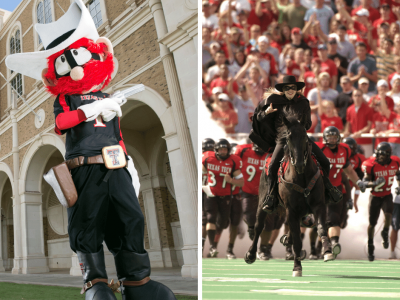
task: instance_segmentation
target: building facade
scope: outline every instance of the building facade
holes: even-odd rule
[[[197,209],[197,44],[197,0],[85,0],[100,35],[111,40],[117,62],[113,80],[104,92],[111,93],[142,83],[146,90],[130,97],[122,109],[121,128],[128,154],[132,157],[139,174],[141,184],[139,200],[145,219],[145,248],[149,252],[152,268],[181,267],[182,277],[197,277],[198,254]],[[6,56],[13,53],[39,51],[44,48],[33,26],[37,23],[47,23],[56,21],[67,11],[73,0],[22,0],[19,6],[11,13],[0,10],[0,71],[7,79],[0,78],[0,198],[1,216],[0,239],[0,271],[11,270],[13,274],[41,273],[57,268],[70,268],[70,275],[81,275],[77,257],[69,247],[66,210],[58,201],[52,189],[43,179],[43,174],[64,160],[65,148],[65,136],[57,136],[54,131],[53,98],[46,92],[42,82],[13,72],[6,68],[5,61]],[[115,271],[112,255],[106,249],[106,264],[110,272]],[[12,85],[23,97],[14,96]]]

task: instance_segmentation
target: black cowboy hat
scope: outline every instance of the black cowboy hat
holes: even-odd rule
[[[294,84],[297,86],[297,90],[302,90],[300,89],[304,88],[305,84],[304,82],[296,82],[296,78],[293,76],[288,75],[283,78],[283,82],[275,85],[275,89],[276,89],[281,92],[283,92],[282,88],[286,85],[290,84]]]

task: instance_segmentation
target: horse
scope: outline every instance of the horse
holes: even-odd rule
[[[300,235],[300,223],[302,218],[311,214],[315,216],[318,234],[322,241],[322,252],[324,255],[324,261],[334,260],[335,256],[332,252],[331,244],[327,236],[326,221],[326,208],[324,186],[320,171],[317,165],[312,158],[311,143],[308,137],[305,129],[298,115],[289,110],[285,110],[282,119],[282,124],[278,129],[278,139],[285,139],[286,143],[285,152],[283,161],[287,164],[286,172],[282,172],[282,164],[280,169],[278,189],[278,195],[285,209],[289,227],[289,233],[281,238],[281,242],[286,246],[293,246],[294,254],[294,260],[293,277],[302,277],[301,255],[302,243]],[[244,258],[247,264],[252,264],[256,259],[257,243],[263,227],[264,221],[267,216],[267,212],[263,211],[262,204],[268,192],[265,169],[264,169],[260,178],[259,195],[259,203],[257,211],[257,218],[255,226],[255,236],[251,245]]]

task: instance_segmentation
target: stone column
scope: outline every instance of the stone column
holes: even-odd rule
[[[188,198],[184,199],[180,198],[178,194],[178,188],[176,188],[178,209],[182,224],[186,230],[182,231],[184,244],[183,251],[184,261],[185,265],[182,268],[182,275],[188,277],[197,277],[197,231],[198,183],[196,162],[187,121],[181,92],[173,55],[165,45],[159,44],[160,50],[160,54],[164,68],[171,101],[171,105],[176,126],[178,143],[172,145],[170,137],[165,137],[169,151],[179,152],[179,162],[174,158],[171,159],[171,153],[169,153],[174,183],[181,182],[183,177],[186,184],[181,187],[189,192]],[[155,23],[157,34],[159,39],[168,33],[162,5],[160,0],[150,0],[149,3]],[[183,222],[182,219],[187,219],[188,223]],[[180,146],[176,149],[176,144]],[[179,174],[177,171],[179,165]]]
[[[12,108],[10,111],[10,115],[12,126],[12,138],[13,172],[14,179],[13,177],[14,186],[13,195],[12,199],[13,201],[14,239],[14,265],[12,269],[12,274],[21,274],[22,270],[21,260],[22,256],[21,235],[21,207],[19,191],[19,160],[18,137],[18,125],[16,116],[17,110],[16,98],[12,92]]]
[[[150,249],[148,249],[149,257],[151,262],[151,266],[154,267],[165,268],[160,238],[159,225],[156,210],[156,205],[154,197],[153,188],[148,189],[141,189],[143,200],[145,217],[146,221]],[[141,183],[143,188],[146,184]]]

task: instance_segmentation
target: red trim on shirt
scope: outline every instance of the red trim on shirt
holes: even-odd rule
[[[58,114],[58,115],[55,121],[57,130],[63,130],[71,128],[79,124],[87,119],[83,111],[78,109],[73,111],[67,111],[63,113]],[[55,130],[58,135],[56,128]],[[68,109],[69,110],[69,108],[67,105]]]

